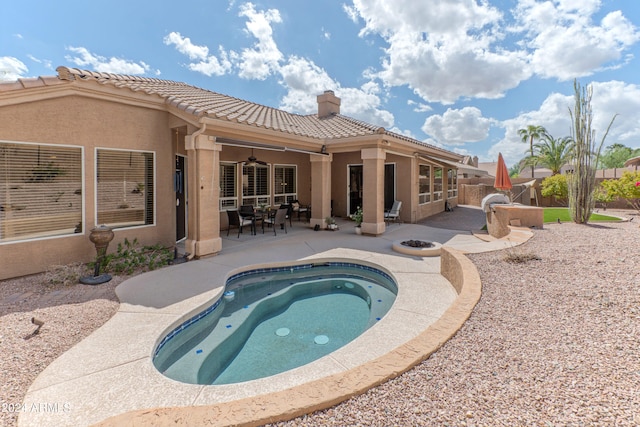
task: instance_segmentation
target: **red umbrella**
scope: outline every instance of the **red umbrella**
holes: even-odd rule
[[[494,187],[497,189],[506,191],[512,189],[512,184],[510,179],[509,172],[503,158],[501,153],[499,153],[498,161],[495,178]]]

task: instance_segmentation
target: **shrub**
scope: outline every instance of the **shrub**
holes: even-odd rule
[[[562,174],[555,174],[557,175],[550,176],[543,179],[541,183],[541,193],[543,197],[555,197],[561,201],[563,205],[566,205],[566,200],[568,196],[568,185],[567,176]]]
[[[117,252],[105,256],[102,265],[102,270],[119,274],[132,274],[135,272],[153,270],[168,265],[173,258],[173,251],[160,245],[146,246],[140,247],[136,238],[132,242],[125,238],[124,243],[118,243]]]
[[[627,202],[631,207],[640,212],[640,171],[630,172],[632,171],[625,171],[620,179],[606,180],[602,182],[602,186],[611,197],[619,197],[627,200]]]

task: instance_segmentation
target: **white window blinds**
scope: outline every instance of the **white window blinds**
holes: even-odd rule
[[[149,152],[97,149],[97,188],[96,192],[97,208],[97,223],[108,225],[115,228],[150,224],[154,224],[154,154]]]
[[[0,141],[0,242],[21,240],[51,236],[79,233],[83,232],[82,221],[83,204],[82,185],[82,148],[43,144],[17,143]]]

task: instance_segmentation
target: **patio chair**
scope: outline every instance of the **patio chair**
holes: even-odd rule
[[[229,234],[229,232],[232,227],[238,227],[238,239],[241,233],[244,226],[249,225],[253,231],[254,223],[253,218],[245,217],[240,216],[237,210],[228,210],[227,212],[229,225],[227,231],[227,237]]]
[[[392,206],[392,208],[384,213],[384,218],[387,223],[392,221],[396,222],[399,220],[400,210],[403,202],[395,200]]]
[[[265,223],[269,225],[273,226],[274,235],[277,235],[276,230],[278,224],[284,229],[285,233],[287,233],[286,223],[287,219],[287,212],[288,210],[287,205],[281,205],[281,207],[276,211],[275,215],[263,219],[263,234],[264,232],[264,225]]]
[[[304,215],[307,220],[309,219],[310,207],[306,205],[302,205],[298,200],[293,200],[291,203],[292,208],[294,213],[298,213],[297,214],[298,221],[300,221],[301,214],[305,214]]]
[[[286,217],[289,221],[290,225],[291,228],[292,226],[293,206],[293,204],[281,204],[279,208],[280,209],[286,209],[287,211]]]

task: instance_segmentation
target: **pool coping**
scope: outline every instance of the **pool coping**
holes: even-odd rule
[[[46,414],[20,414],[19,425],[82,425],[94,423],[105,426],[126,424],[145,425],[173,425],[176,420],[188,420],[185,424],[236,425],[255,425],[293,418],[299,415],[332,406],[350,397],[361,393],[411,368],[434,352],[455,333],[468,317],[480,296],[480,282],[474,266],[463,254],[467,252],[481,252],[500,249],[526,241],[531,235],[531,231],[514,229],[509,237],[487,243],[473,236],[456,236],[446,243],[442,257],[427,262],[439,261],[438,274],[459,293],[439,318],[428,321],[429,326],[420,330],[414,337],[363,363],[358,363],[356,354],[355,366],[341,366],[338,372],[332,365],[320,364],[320,368],[330,367],[328,375],[312,373],[311,378],[291,387],[235,398],[232,392],[220,402],[212,403],[207,387],[222,387],[186,385],[167,379],[158,381],[159,373],[151,369],[149,336],[143,342],[146,354],[131,350],[131,354],[118,355],[122,360],[116,364],[116,368],[127,373],[120,375],[134,375],[137,381],[131,390],[114,378],[112,383],[103,381],[109,369],[91,359],[101,356],[100,349],[94,350],[86,342],[93,340],[104,346],[112,340],[114,331],[124,324],[134,330],[127,332],[134,335],[142,327],[147,335],[152,334],[156,344],[166,331],[204,308],[223,291],[220,287],[160,310],[123,303],[118,313],[100,329],[56,360],[31,385],[24,402],[73,400],[79,386],[102,393],[102,398],[116,399],[125,397],[130,400],[121,404],[111,401],[103,413],[90,415],[92,410],[102,409],[98,402],[88,402],[85,398],[71,403],[80,406],[79,410],[63,419]],[[185,398],[179,406],[175,406],[175,399],[150,405],[146,395],[140,395],[146,384],[152,391],[154,387],[171,387],[172,393]],[[383,255],[359,250],[339,251],[339,256],[358,254],[378,267]],[[154,323],[154,328],[144,325],[129,325],[121,319],[134,316],[143,322]],[[297,259],[318,259],[337,254],[321,250],[311,256]],[[407,234],[415,235],[415,229],[407,229]],[[137,280],[148,280],[150,276],[143,276]],[[269,379],[260,384],[269,387]],[[194,390],[188,387],[199,387],[194,397]]]

